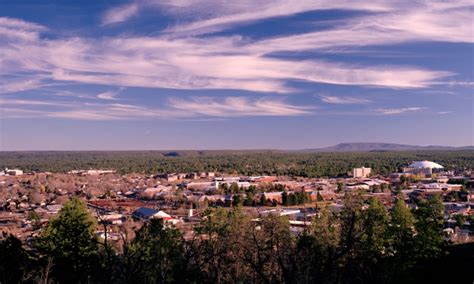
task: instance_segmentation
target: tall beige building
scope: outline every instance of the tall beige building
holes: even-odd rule
[[[360,168],[354,168],[353,171],[353,177],[356,178],[365,178],[369,176],[370,176],[371,172],[371,168],[368,168],[362,167]]]

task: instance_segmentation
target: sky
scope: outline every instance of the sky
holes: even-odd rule
[[[343,142],[383,142],[407,144],[463,146],[474,145],[474,22],[472,1],[356,0],[246,0],[234,1],[212,0],[178,0],[74,1],[0,0],[0,150],[134,150],[199,149],[303,149],[329,146]]]

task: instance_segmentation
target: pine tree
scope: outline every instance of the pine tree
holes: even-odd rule
[[[40,236],[35,244],[36,248],[43,254],[53,258],[54,264],[54,269],[53,274],[59,282],[80,282],[87,280],[81,278],[85,275],[90,275],[89,271],[97,260],[97,240],[94,234],[96,224],[94,219],[87,210],[85,205],[80,199],[73,197],[65,204],[57,218],[53,219]]]
[[[289,200],[288,193],[285,191],[283,191],[282,194],[282,205],[284,206],[288,206],[289,202]]]
[[[365,259],[370,263],[387,255],[389,243],[390,243],[388,230],[389,220],[387,212],[384,206],[379,199],[371,197],[369,201],[369,206],[363,213],[363,233],[361,237],[361,251]]]
[[[235,194],[233,195],[232,206],[234,206],[235,207],[241,205],[241,203],[242,203],[240,194]]]
[[[184,245],[182,236],[180,232],[173,228],[165,228],[162,219],[150,219],[141,229],[136,232],[136,236],[129,248],[128,246],[126,257],[131,265],[124,276],[124,282],[143,283],[173,283],[175,282],[182,283],[186,282],[187,272],[190,267],[185,263],[184,254]]]
[[[407,252],[408,248],[412,242],[414,233],[414,226],[415,220],[413,215],[410,210],[407,206],[403,199],[398,199],[392,209],[391,216],[391,222],[392,226],[391,228],[393,240],[393,246],[395,250],[395,253],[402,253]]]
[[[417,210],[415,211],[416,219],[415,226],[417,234],[416,237],[415,256],[420,259],[425,259],[436,258],[442,256],[444,252],[445,240],[444,242],[442,231],[444,227],[444,208],[440,196],[435,196],[427,200],[422,200],[419,205]]]
[[[6,235],[6,233],[3,233],[4,240],[0,240],[0,283],[19,283],[23,282],[26,274],[27,274],[28,264],[31,262],[28,253],[23,249],[21,241],[13,235]]]
[[[415,264],[415,260],[413,256],[415,232],[414,223],[415,225],[415,219],[411,211],[402,198],[399,198],[393,207],[391,213],[391,225],[390,230],[392,245],[390,253],[393,257],[389,264],[391,265],[387,270],[387,279],[392,279],[395,284],[398,279],[402,279],[408,275],[410,270]]]
[[[317,201],[320,202],[324,201],[324,200],[320,193],[318,191],[317,194]]]

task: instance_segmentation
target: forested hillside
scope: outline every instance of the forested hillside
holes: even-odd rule
[[[397,171],[401,168],[416,160],[430,160],[440,163],[448,169],[474,169],[474,151],[428,151],[406,152],[372,152],[302,153],[264,150],[260,151],[232,151],[112,151],[57,152],[0,152],[0,167],[19,168],[29,171],[40,171],[63,172],[75,169],[87,169],[91,168],[114,169],[121,173],[137,172],[142,173],[211,171],[241,174],[258,174],[302,176],[306,177],[337,176],[343,175],[355,167],[364,166],[372,168],[375,173],[384,174]]]

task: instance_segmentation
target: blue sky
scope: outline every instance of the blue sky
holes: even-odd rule
[[[472,1],[386,1],[362,0],[290,1],[286,0],[236,1],[209,0],[47,1],[2,0],[0,4],[0,150],[254,149],[263,148],[296,149],[328,146],[342,142],[387,142],[408,144],[465,146],[474,144],[473,83],[474,61]]]

